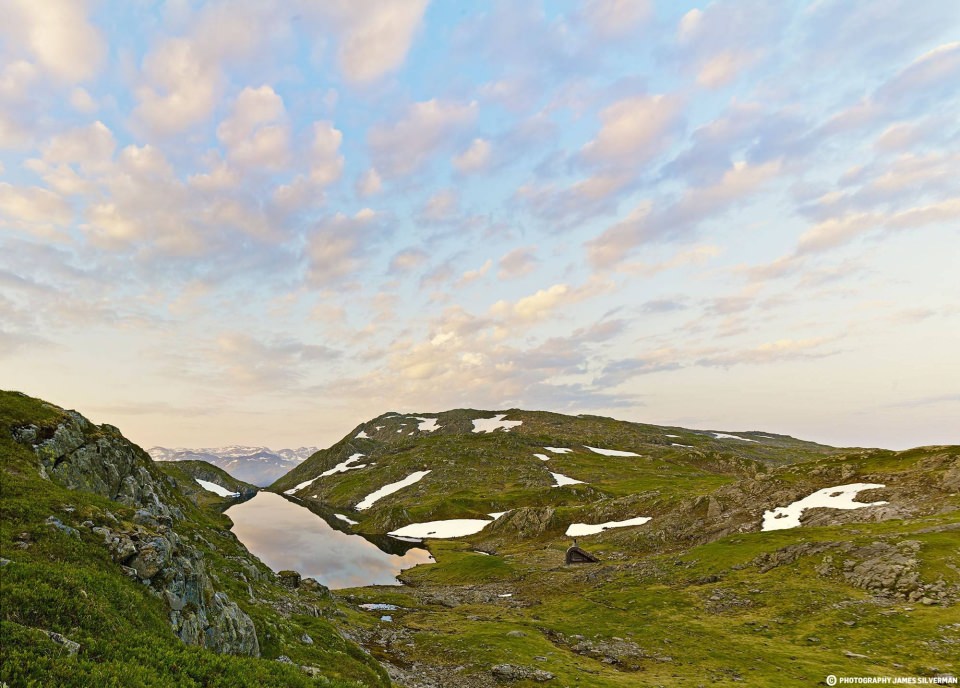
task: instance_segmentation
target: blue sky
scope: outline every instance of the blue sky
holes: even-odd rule
[[[381,412],[522,407],[723,430],[762,429],[837,444],[899,447],[958,441],[955,418],[960,410],[960,195],[960,5],[947,1],[653,3],[645,0],[443,3],[424,0],[296,0],[276,9],[259,2],[102,2],[2,0],[0,36],[0,382],[18,389],[115,424],[141,445],[327,444]]]

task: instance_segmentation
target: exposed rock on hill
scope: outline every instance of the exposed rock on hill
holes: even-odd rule
[[[88,528],[102,537],[114,560],[129,575],[150,586],[168,604],[172,629],[185,643],[203,646],[221,653],[260,656],[260,647],[253,621],[223,592],[217,590],[207,570],[204,553],[178,534],[176,523],[184,518],[173,492],[175,483],[161,474],[142,450],[128,442],[114,426],[95,426],[77,412],[68,411],[49,437],[35,424],[14,429],[15,440],[31,447],[38,457],[40,474],[71,489],[89,492],[137,509],[133,524],[126,526],[105,519],[100,523],[88,521]]]

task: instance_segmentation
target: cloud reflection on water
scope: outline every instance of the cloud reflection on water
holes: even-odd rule
[[[311,511],[274,493],[260,492],[252,500],[230,507],[226,513],[234,523],[232,531],[249,550],[275,571],[290,569],[312,578],[332,589],[370,585],[397,585],[396,576],[401,570],[432,561],[428,549],[412,548],[403,555],[388,554],[361,536],[340,532]]]

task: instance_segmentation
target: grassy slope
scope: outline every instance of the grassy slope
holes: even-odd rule
[[[204,649],[186,646],[173,635],[166,617],[166,606],[145,587],[123,576],[96,535],[80,524],[88,518],[101,523],[106,509],[127,523],[134,510],[100,497],[66,489],[39,477],[33,452],[12,441],[9,428],[30,423],[53,428],[63,411],[22,395],[0,391],[0,556],[12,561],[0,570],[0,622],[3,651],[0,679],[12,686],[226,686],[388,685],[383,670],[355,645],[342,639],[331,622],[322,617],[282,613],[278,609],[316,606],[324,616],[334,612],[328,599],[304,590],[292,594],[267,576],[268,571],[227,532],[229,520],[218,511],[226,501],[202,490],[198,507],[185,498],[178,504],[188,517],[175,528],[189,541],[197,533],[216,547],[207,551],[208,570],[217,576],[217,588],[228,593],[255,621],[263,659],[218,655]],[[266,579],[252,584],[259,603],[250,603],[246,584],[238,579],[240,557],[255,562]],[[78,655],[70,657],[39,629],[55,631],[82,645]],[[325,676],[313,680],[295,666],[272,661],[283,653],[299,664],[321,667]],[[50,514],[81,531],[78,539],[43,524]],[[305,631],[316,641],[312,646],[298,641]],[[24,539],[31,544],[24,550],[15,545]],[[71,514],[63,510],[65,504],[76,508]]]
[[[526,506],[572,506],[655,491],[667,498],[707,493],[742,476],[765,472],[774,466],[833,454],[838,450],[785,437],[766,439],[761,443],[720,440],[701,432],[624,422],[600,417],[574,417],[542,412],[513,411],[506,417],[524,422],[509,432],[473,433],[470,419],[494,414],[466,409],[438,414],[441,430],[430,433],[417,430],[418,423],[409,416],[386,415],[368,422],[329,449],[320,451],[269,487],[280,492],[319,475],[355,453],[364,453],[367,467],[321,478],[297,494],[301,498],[313,497],[344,512],[382,485],[400,480],[416,470],[430,469],[431,473],[414,486],[380,501],[370,511],[352,515],[366,532],[382,532],[411,522],[450,518],[483,517],[486,513]],[[603,456],[586,450],[583,445],[638,452],[642,459]],[[553,489],[550,470],[590,483]],[[550,454],[550,462],[543,462],[532,455],[546,453],[544,445],[575,448],[571,454]],[[371,439],[355,438],[361,428]],[[677,448],[672,443],[691,445],[694,449]]]
[[[156,462],[157,466],[166,473],[173,476],[181,482],[187,484],[191,484],[201,487],[195,482],[197,478],[213,482],[233,492],[250,491],[257,491],[261,488],[233,477],[226,471],[208,462],[200,460],[184,460],[172,462]]]
[[[926,605],[871,594],[848,583],[839,571],[818,574],[830,552],[809,554],[763,573],[755,560],[792,545],[824,541],[865,547],[875,543],[919,542],[918,569],[925,584],[941,579],[960,587],[960,498],[937,490],[945,466],[958,465],[958,447],[891,452],[876,450],[840,450],[764,433],[737,433],[758,443],[717,439],[699,431],[525,412],[507,415],[525,423],[509,432],[473,435],[466,420],[485,414],[469,410],[440,415],[450,433],[419,433],[413,420],[390,415],[365,424],[329,450],[321,451],[272,487],[285,490],[361,451],[370,467],[320,479],[300,494],[343,509],[387,482],[397,481],[415,470],[432,469],[424,481],[391,496],[359,515],[361,529],[372,532],[413,521],[475,516],[516,506],[555,505],[560,522],[668,513],[679,503],[706,494],[730,502],[730,494],[808,493],[826,485],[861,481],[886,483],[929,493],[935,502],[910,516],[881,522],[733,534],[698,546],[673,540],[658,518],[648,526],[611,531],[580,540],[603,560],[596,566],[566,567],[561,564],[568,541],[555,526],[534,537],[519,538],[496,528],[469,538],[430,543],[438,563],[405,571],[406,588],[364,588],[341,592],[348,621],[376,655],[401,667],[419,663],[487,677],[490,666],[506,662],[545,669],[557,675],[556,685],[618,686],[699,684],[769,686],[814,685],[830,675],[924,675],[957,670],[960,622],[956,606]],[[642,652],[613,664],[603,661],[603,644],[631,642]],[[365,601],[401,605],[388,625],[355,606]],[[591,483],[567,488],[551,488],[547,468]],[[582,445],[636,451],[642,459],[597,456]],[[571,447],[573,454],[552,454],[547,465],[532,456],[546,446]],[[495,552],[493,557],[474,552],[477,546]],[[595,657],[584,641],[601,647]],[[355,439],[361,429],[373,439]]]

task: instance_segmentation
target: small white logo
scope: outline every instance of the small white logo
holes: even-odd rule
[[[826,682],[828,686],[834,686],[837,684],[838,680],[836,676],[831,674],[826,677]]]

